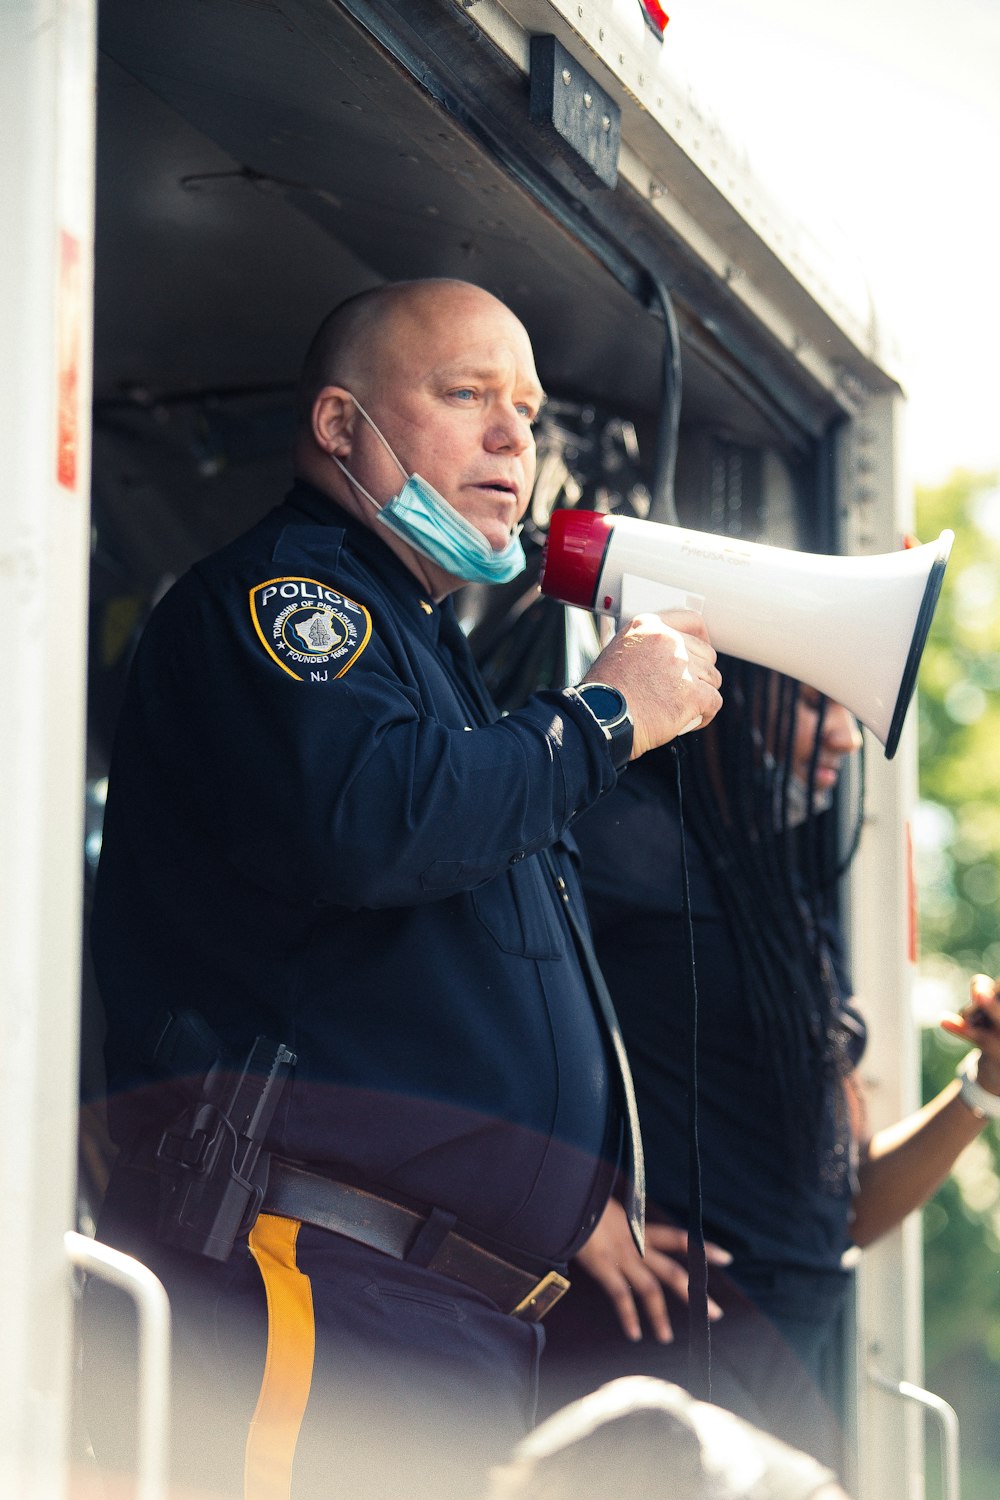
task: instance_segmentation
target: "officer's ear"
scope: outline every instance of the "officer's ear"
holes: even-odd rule
[[[356,406],[349,392],[338,386],[326,386],[319,391],[313,403],[311,425],[313,439],[322,451],[343,460],[350,456],[356,413]]]

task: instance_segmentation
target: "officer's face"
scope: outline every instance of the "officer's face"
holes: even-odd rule
[[[527,506],[535,474],[535,449],[531,426],[543,400],[527,333],[515,316],[492,296],[471,286],[452,283],[423,288],[384,325],[364,388],[357,394],[408,472],[418,473],[485,536],[495,550],[502,550]],[[350,462],[352,473],[382,502],[400,487],[401,475],[367,424],[354,422]]]

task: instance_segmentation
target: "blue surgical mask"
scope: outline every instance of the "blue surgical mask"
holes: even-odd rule
[[[371,427],[404,476],[404,485],[382,505],[360,484],[336,455],[330,455],[353,487],[376,508],[378,521],[397,536],[453,576],[469,582],[505,583],[519,575],[526,566],[525,553],[516,532],[502,551],[494,551],[485,537],[441,496],[431,484],[415,473],[408,474],[387,441],[357,400],[352,397],[359,413]]]

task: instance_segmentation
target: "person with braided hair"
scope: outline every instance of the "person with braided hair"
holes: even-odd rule
[[[632,766],[613,793],[575,824],[596,948],[621,1024],[633,1071],[645,1143],[650,1214],[645,1262],[632,1253],[614,1202],[575,1264],[574,1296],[550,1318],[543,1374],[543,1407],[550,1411],[613,1378],[640,1373],[689,1384],[689,1351],[672,1335],[685,1324],[689,1198],[691,1027],[697,1005],[697,1147],[709,1290],[711,1399],[836,1466],[840,1441],[832,1389],[838,1325],[851,1282],[852,1248],[869,1244],[926,1200],[985,1122],[956,1082],[910,1120],[868,1139],[857,1069],[865,1044],[865,1023],[853,1000],[837,920],[838,882],[858,842],[860,806],[844,852],[831,803],[842,765],[861,748],[860,732],[847,710],[803,685],[746,663],[722,660],[728,690],[725,708],[709,728]],[[991,981],[978,978],[969,1011],[946,1025],[980,1047],[979,1096],[1000,1097],[1000,1011]]]

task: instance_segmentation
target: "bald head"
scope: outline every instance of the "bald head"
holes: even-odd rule
[[[333,385],[370,395],[381,386],[385,369],[393,363],[395,349],[411,334],[418,334],[421,325],[433,326],[441,318],[461,319],[475,306],[494,304],[516,323],[515,316],[492,294],[473,284],[455,279],[431,278],[387,283],[352,296],[329,313],[317,330],[304,359],[298,390],[299,427],[309,428],[314,401],[322,388]]]
[[[324,321],[308,353],[300,390],[300,419],[294,456],[296,473],[370,527],[409,475],[418,475],[485,538],[494,552],[503,552],[528,504],[535,471],[533,424],[544,399],[527,330],[505,304],[479,286],[456,280],[425,280],[389,284],[346,301]],[[380,538],[405,561],[437,598],[458,585],[457,577],[381,526]]]

